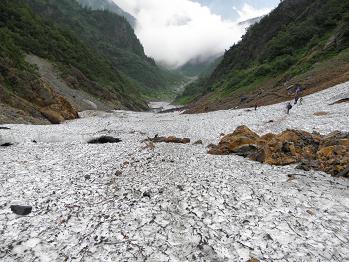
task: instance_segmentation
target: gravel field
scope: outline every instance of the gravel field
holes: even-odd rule
[[[178,112],[163,114],[117,111],[110,113],[87,111],[80,114],[82,118],[59,125],[38,126],[32,125],[8,125],[9,130],[0,130],[0,144],[11,142],[13,146],[0,148],[0,261],[245,261],[253,257],[264,261],[349,261],[349,180],[344,178],[333,178],[327,174],[313,171],[307,172],[296,170],[293,166],[279,167],[260,164],[237,156],[213,156],[207,154],[207,144],[218,142],[222,133],[230,133],[238,126],[243,124],[260,134],[285,131],[288,127],[325,134],[335,130],[349,131],[349,103],[329,105],[342,98],[349,97],[349,83],[345,83],[304,98],[303,104],[293,108],[290,115],[285,115],[285,103],[260,108],[256,111],[231,110],[192,115],[183,115]],[[163,136],[189,137],[192,144],[156,144],[154,148],[141,141],[156,134]],[[120,138],[122,142],[114,144],[92,145],[86,141],[103,135]],[[17,216],[9,209],[12,204],[31,205],[33,212],[27,216]],[[203,145],[192,145],[199,139],[203,141]],[[317,112],[327,112],[319,116],[313,116]],[[296,179],[288,179],[291,173]]]

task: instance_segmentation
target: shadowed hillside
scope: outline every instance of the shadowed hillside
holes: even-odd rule
[[[111,0],[77,0],[79,3],[85,7],[91,8],[93,10],[107,10],[111,12],[115,13],[126,18],[126,19],[130,24],[130,25],[134,27],[136,23],[136,19],[131,15],[123,10]]]
[[[81,40],[86,45],[91,48],[100,55],[105,57],[111,61],[112,65],[124,73],[130,78],[135,81],[138,86],[140,91],[147,96],[155,96],[160,93],[169,92],[169,88],[180,79],[179,75],[161,69],[156,65],[154,60],[145,55],[143,47],[134,32],[132,28],[125,18],[106,10],[92,10],[81,7],[76,0],[24,0],[30,5],[34,12],[42,17],[46,20],[54,23],[59,27],[65,30],[69,30]]]
[[[113,108],[126,108],[136,110],[143,110],[147,108],[146,103],[142,101],[141,96],[136,89],[136,85],[116,69],[110,61],[94,52],[69,32],[57,27],[50,22],[46,22],[32,12],[30,8],[26,6],[25,2],[20,0],[6,0],[0,2],[0,34],[1,38],[0,53],[0,100],[2,104],[11,107],[11,112],[15,112],[11,118],[17,118],[18,113],[16,109],[30,121],[31,117],[41,119],[44,111],[48,110],[59,113],[65,109],[61,107],[69,107],[73,114],[63,114],[63,118],[68,119],[75,118],[76,114],[64,98],[56,94],[53,87],[41,79],[36,69],[25,61],[26,54],[33,54],[56,63],[57,69],[62,73],[62,77],[70,84],[71,88],[83,90],[108,104]],[[6,118],[1,122],[11,121]]]

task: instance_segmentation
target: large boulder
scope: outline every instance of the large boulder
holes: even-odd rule
[[[225,135],[221,140],[218,145],[218,146],[213,147],[209,150],[209,154],[218,155],[225,155],[239,152],[246,151],[246,147],[243,150],[242,147],[256,144],[259,137],[258,135],[247,127],[245,126],[240,126],[231,134]],[[243,154],[246,155],[246,152]],[[252,149],[252,147],[249,148]]]
[[[64,118],[59,112],[51,110],[50,108],[41,108],[40,111],[43,116],[53,124],[61,124],[65,120]]]
[[[299,168],[306,170],[314,169],[323,171],[333,175],[342,174],[349,164],[349,133],[345,133],[337,131],[325,136],[321,136],[320,134],[297,130],[287,130],[279,134],[273,134],[269,133],[260,137],[254,132],[245,126],[240,126],[234,132],[223,137],[217,146],[212,146],[208,152],[209,154],[218,155],[236,154],[240,156],[246,157],[252,160],[272,165],[286,165],[300,163]]]

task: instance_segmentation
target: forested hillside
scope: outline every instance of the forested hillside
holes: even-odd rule
[[[58,96],[50,86],[41,80],[35,68],[25,61],[26,54],[33,54],[54,62],[63,74],[62,76],[73,84],[73,88],[81,89],[106,102],[116,108],[126,108],[138,110],[147,109],[147,104],[143,102],[135,84],[121,74],[111,62],[101,56],[85,45],[71,33],[55,26],[53,23],[45,21],[40,17],[34,14],[23,0],[5,0],[0,2],[0,36],[1,40],[0,51],[0,90],[0,103],[22,110],[35,118],[41,116],[43,108],[52,110],[56,112],[65,111],[60,106],[68,104],[62,97]],[[65,119],[74,118],[76,113],[66,115]],[[55,109],[52,107],[60,107]]]
[[[123,10],[111,0],[77,0],[82,6],[90,8],[93,10],[107,10],[111,12],[115,13],[126,18],[126,19],[130,24],[130,25],[134,27],[136,23],[136,19],[131,15]]]
[[[156,95],[162,93],[178,80],[179,76],[159,68],[155,63],[153,59],[146,56],[142,45],[134,33],[133,29],[125,18],[106,10],[92,10],[83,8],[74,0],[24,0],[30,5],[34,12],[48,21],[56,24],[61,28],[65,30],[69,30],[81,40],[86,45],[102,56],[111,61],[112,65],[120,70],[135,81],[142,92],[148,96]]]
[[[303,84],[306,93],[314,92],[349,79],[349,2],[337,0],[285,0],[273,11],[258,23],[250,27],[240,42],[232,47],[225,53],[222,61],[209,78],[195,86],[195,96],[202,96],[192,106],[191,112],[198,112],[226,108],[251,106],[256,103],[262,105],[290,99],[287,93],[287,87],[297,83]]]

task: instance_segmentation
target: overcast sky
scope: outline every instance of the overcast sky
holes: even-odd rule
[[[131,14],[137,19],[137,23],[135,31],[145,49],[146,54],[154,58],[156,61],[173,68],[180,66],[193,59],[204,59],[219,55],[239,40],[244,32],[244,29],[238,26],[236,22],[245,20],[266,14],[276,7],[280,0],[114,0],[120,7]]]
[[[265,9],[269,9],[274,7],[281,1],[279,0],[193,0],[194,2],[198,2],[209,7],[211,10],[213,12],[220,15],[225,19],[238,19],[239,17],[237,10],[242,9],[245,4],[247,4],[253,7],[258,10]]]

